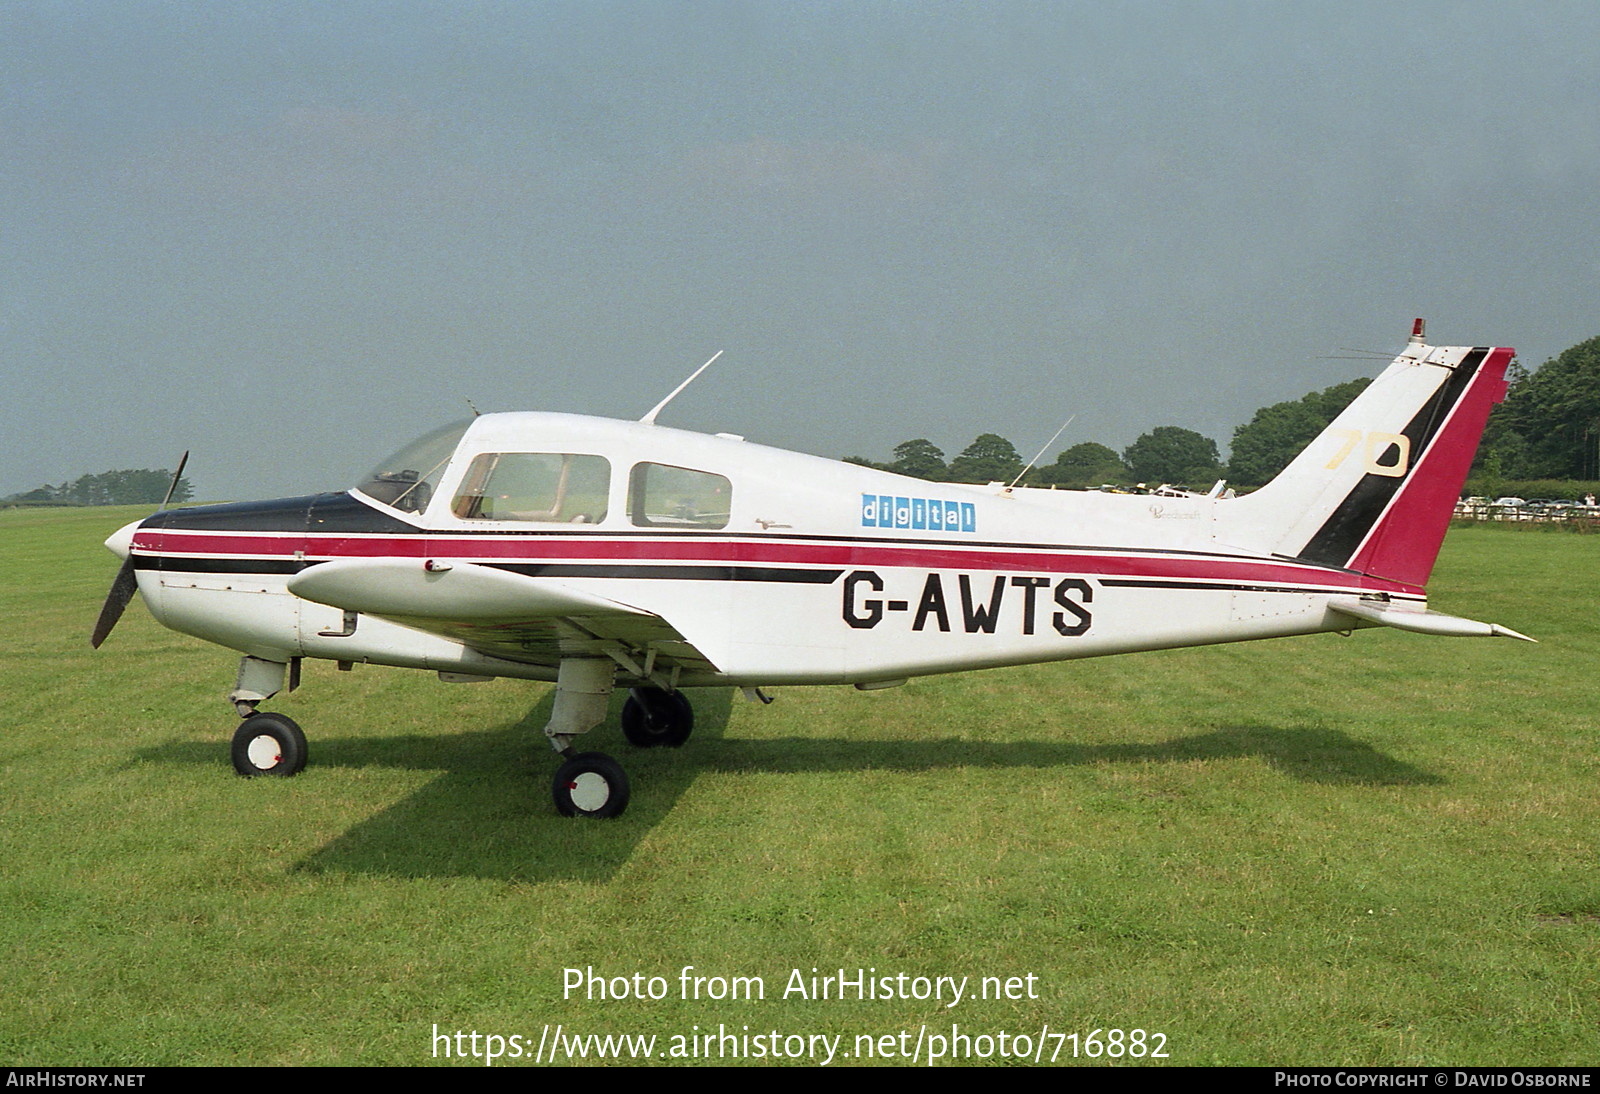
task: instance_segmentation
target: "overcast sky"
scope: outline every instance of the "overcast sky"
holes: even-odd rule
[[[1056,450],[1089,439],[1121,448],[1154,425],[1182,425],[1226,442],[1257,407],[1375,371],[1353,351],[1396,351],[1418,315],[1437,344],[1513,344],[1531,366],[1600,331],[1600,3],[1445,3],[666,3],[7,2],[0,10],[0,186],[6,278],[0,298],[0,495],[111,468],[170,466],[191,447],[190,477],[202,498],[255,498],[339,488],[416,433],[479,409],[552,409],[636,419],[714,351],[727,352],[660,420],[826,455],[886,458],[895,442],[925,436],[953,456],[980,432],[1000,432],[1028,457],[1073,413]]]

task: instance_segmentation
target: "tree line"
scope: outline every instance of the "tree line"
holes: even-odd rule
[[[1508,374],[1510,385],[1506,399],[1492,413],[1476,466],[1481,471],[1514,479],[1553,479],[1587,481],[1600,480],[1600,336],[1575,345],[1530,373],[1515,362]]]
[[[1170,484],[1204,488],[1223,478],[1242,486],[1260,486],[1274,476],[1370,382],[1360,379],[1309,394],[1301,399],[1265,407],[1234,433],[1232,457],[1225,464],[1215,441],[1193,430],[1171,425],[1157,426],[1120,452],[1102,443],[1087,440],[1066,448],[1052,463],[1036,465],[1026,474],[1025,485],[1076,488]],[[862,457],[849,457],[847,461],[928,480],[970,483],[1013,482],[1026,466],[1010,441],[994,433],[983,433],[947,464],[943,451],[923,437],[896,445],[891,462],[878,463]]]
[[[1222,477],[1238,488],[1259,487],[1272,479],[1371,382],[1363,377],[1258,409],[1250,420],[1235,429],[1228,459],[1222,461],[1216,442],[1193,430],[1171,425],[1156,426],[1120,452],[1100,442],[1084,441],[1062,451],[1052,463],[1034,466],[1023,481],[1025,485],[1075,488],[1170,484],[1205,489]],[[1512,362],[1507,398],[1493,410],[1473,469],[1482,479],[1525,479],[1600,480],[1600,341],[1599,337],[1575,345],[1533,372]],[[925,437],[903,442],[893,449],[893,460],[881,463],[850,456],[847,461],[928,480],[970,483],[1011,482],[1024,470],[1024,460],[1009,441],[995,433],[982,433],[953,460]]]
[[[46,485],[2,499],[5,503],[18,504],[86,506],[141,504],[155,506],[162,502],[172,481],[172,471],[165,469],[122,469],[84,475],[75,480],[57,485]],[[192,489],[187,478],[180,478],[171,499],[174,504],[192,499]]]

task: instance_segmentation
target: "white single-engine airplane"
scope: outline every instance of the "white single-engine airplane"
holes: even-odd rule
[[[893,686],[912,676],[1385,625],[1432,635],[1525,637],[1505,628],[1427,611],[1424,589],[1492,404],[1502,399],[1512,349],[1426,346],[1419,320],[1403,353],[1268,486],[1247,495],[1152,496],[939,483],[654,424],[664,401],[637,423],[553,413],[490,413],[437,430],[403,448],[349,492],[161,511],[114,534],[106,544],[125,560],[92,638],[98,648],[137,588],[160,623],[243,653],[231,701],[241,718],[231,755],[240,774],[295,775],[307,762],[306,738],[292,719],[256,707],[298,679],[301,658],[417,667],[456,683],[507,677],[556,681],[547,737],[563,759],[552,782],[556,808],[565,815],[618,816],[631,793],[621,765],[601,752],[574,752],[573,742],[605,720],[614,686],[630,687],[621,729],[634,746],[683,745],[694,720],[682,688],[732,685],[761,700],[764,685],[851,684],[862,690]]]

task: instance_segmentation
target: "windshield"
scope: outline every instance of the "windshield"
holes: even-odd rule
[[[379,464],[355,488],[373,499],[406,512],[420,512],[426,508],[432,497],[436,486],[457,445],[473,419],[465,419],[437,429],[410,443]]]

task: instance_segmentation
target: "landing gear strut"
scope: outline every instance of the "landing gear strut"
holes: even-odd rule
[[[258,705],[281,690],[287,677],[292,691],[297,682],[298,658],[284,663],[246,655],[241,659],[235,686],[227,696],[242,720],[232,739],[231,758],[236,771],[246,777],[265,775],[288,777],[298,774],[306,765],[308,754],[306,737],[298,724],[284,715],[257,711]]]
[[[568,658],[560,663],[551,717],[545,731],[553,747],[564,759],[553,779],[552,794],[556,808],[564,816],[612,817],[621,815],[629,802],[630,788],[626,774],[614,758],[602,752],[573,752],[572,741],[605,721],[617,667],[609,660]],[[651,687],[633,688],[621,714],[622,728],[627,739],[636,747],[681,746],[693,730],[693,709],[680,692]]]
[[[609,660],[567,658],[560,662],[551,717],[544,731],[553,748],[565,759],[553,778],[552,795],[557,811],[565,816],[615,817],[624,812],[631,793],[626,775],[616,760],[601,752],[574,753],[572,738],[588,732],[605,720],[615,681],[615,665]]]

